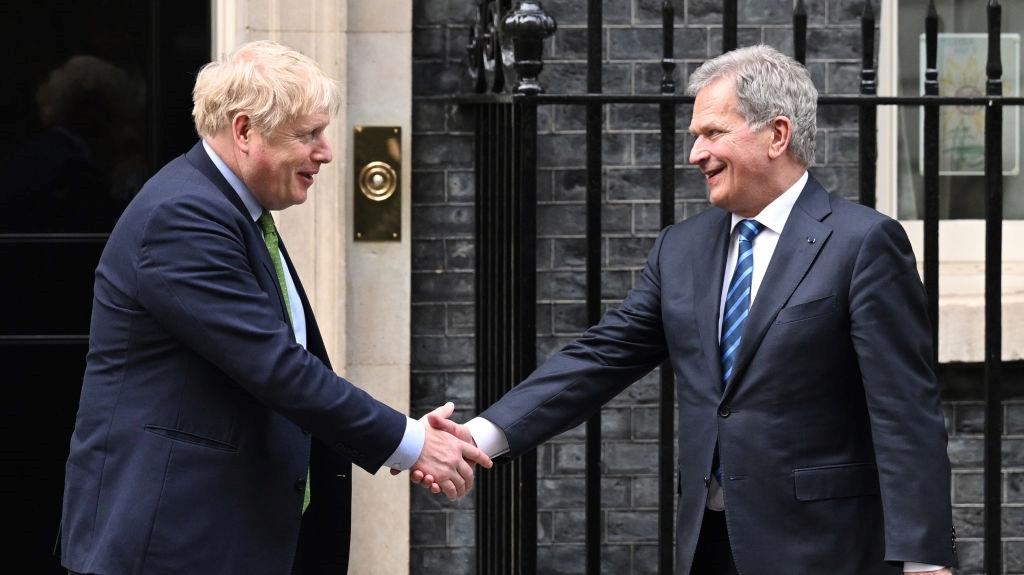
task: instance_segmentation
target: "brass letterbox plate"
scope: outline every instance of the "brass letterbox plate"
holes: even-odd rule
[[[356,241],[401,241],[401,127],[356,126],[354,130],[354,179],[355,189],[353,194],[354,232]]]

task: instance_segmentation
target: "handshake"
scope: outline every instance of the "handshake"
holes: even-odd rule
[[[491,468],[493,464],[488,455],[478,448],[467,427],[456,423],[448,419],[454,411],[455,406],[452,402],[448,402],[419,419],[425,430],[424,444],[420,456],[410,470],[410,481],[436,493],[443,492],[451,500],[460,499],[473,488],[474,465],[479,464],[485,468]],[[392,468],[391,475],[397,475],[402,472]]]

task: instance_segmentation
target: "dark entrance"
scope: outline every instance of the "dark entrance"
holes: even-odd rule
[[[52,1],[11,3],[0,13],[2,52],[7,64],[0,99],[5,118],[4,137],[0,140],[0,258],[3,262],[7,316],[0,326],[0,362],[5,395],[0,412],[0,447],[3,462],[0,480],[7,525],[13,529],[8,544],[27,573],[63,573],[51,555],[58,530],[66,455],[76,413],[87,349],[93,273],[106,238],[125,205],[155,169],[190,146],[196,138],[190,118],[192,84],[197,69],[211,58],[209,0],[171,2],[118,0]]]

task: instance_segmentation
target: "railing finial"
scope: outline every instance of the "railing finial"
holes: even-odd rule
[[[514,65],[518,78],[514,91],[521,94],[535,95],[544,92],[538,78],[543,66],[542,54],[544,39],[554,34],[557,28],[555,20],[546,14],[539,0],[520,0],[515,8],[506,15],[502,23],[502,28],[512,39],[514,54]]]
[[[869,19],[874,20],[875,18],[873,4],[873,0],[865,0],[863,10],[861,15],[862,19]]]
[[[877,88],[874,47],[875,31],[875,19],[871,0],[865,0],[864,7],[861,17],[862,53],[861,94],[872,95],[877,94]]]
[[[934,0],[929,0],[929,4],[926,19],[926,58],[925,85],[925,95],[939,96],[938,72],[937,68],[938,16]]]
[[[738,46],[738,0],[723,0],[722,5],[722,53],[726,53],[730,51],[735,50]]]
[[[797,0],[793,13],[794,58],[802,64],[806,64],[807,32],[807,26],[808,18],[806,6],[804,0]]]
[[[986,69],[987,83],[986,95],[1002,95],[1002,78],[1003,72],[1001,58],[1001,7],[998,0],[989,0],[987,9],[988,23],[988,55]]]
[[[499,8],[497,0],[477,0],[477,20],[469,30],[466,49],[469,74],[474,81],[474,92],[479,93],[493,92],[498,93],[503,91],[505,83],[505,74],[502,59],[502,53],[495,15]]]
[[[661,83],[661,93],[674,93],[676,88],[673,73],[676,67],[674,59],[674,9],[670,0],[664,0],[662,8],[663,42],[663,52],[661,65],[663,73]]]
[[[478,3],[477,23],[469,29],[466,51],[467,55],[467,61],[470,77],[474,79],[474,90],[477,94],[486,92],[486,75],[484,67],[484,62],[486,14],[486,2],[482,0]]]

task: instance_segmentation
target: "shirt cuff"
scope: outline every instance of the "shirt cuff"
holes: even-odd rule
[[[407,417],[407,425],[402,439],[396,450],[390,455],[386,461],[386,466],[392,469],[399,470],[406,470],[411,468],[419,458],[425,441],[425,430],[421,422],[411,418]]]
[[[910,572],[928,572],[937,571],[942,569],[945,567],[926,564],[910,562],[905,562],[903,570],[905,573]]]
[[[505,454],[509,451],[509,446],[504,432],[497,426],[488,420],[480,417],[476,417],[465,423],[478,448],[492,458]]]

